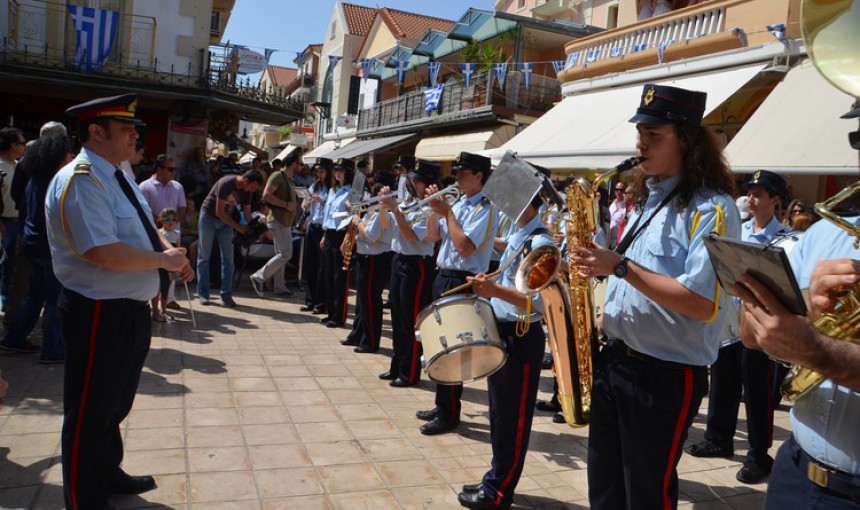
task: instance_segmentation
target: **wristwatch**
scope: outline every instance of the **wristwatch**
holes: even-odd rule
[[[629,259],[625,256],[622,261],[617,264],[613,269],[613,273],[615,277],[621,279],[625,278],[628,272],[628,265]]]

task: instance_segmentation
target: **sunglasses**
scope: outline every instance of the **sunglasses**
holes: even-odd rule
[[[618,192],[624,192],[625,190],[625,188],[616,188],[615,191]]]
[[[164,217],[166,218],[162,218],[162,222],[175,222],[177,219],[174,217]]]
[[[849,133],[849,142],[851,147],[855,150],[860,150],[860,130]]]
[[[792,210],[791,209],[790,214],[798,214],[804,212],[804,210],[800,209],[796,210]]]

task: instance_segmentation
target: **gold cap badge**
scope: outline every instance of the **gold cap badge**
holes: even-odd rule
[[[655,97],[656,93],[656,90],[653,86],[647,90],[646,93],[643,98],[643,103],[645,106],[649,106],[653,101]]]

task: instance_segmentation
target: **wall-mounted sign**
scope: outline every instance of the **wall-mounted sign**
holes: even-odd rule
[[[238,48],[235,53],[237,66],[237,74],[252,74],[262,72],[266,66],[266,58],[261,54],[245,48]]]

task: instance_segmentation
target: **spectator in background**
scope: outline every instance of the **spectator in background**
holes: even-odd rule
[[[791,219],[790,226],[793,231],[801,232],[805,231],[813,225],[819,218],[810,212],[802,211],[792,215]]]
[[[807,206],[802,200],[798,199],[793,199],[786,210],[786,214],[783,220],[783,225],[791,226],[791,221],[795,215],[802,213],[807,211]]]
[[[26,141],[21,130],[17,128],[7,127],[0,130],[0,170],[2,174],[2,211],[0,215],[0,225],[2,225],[2,245],[7,256],[0,266],[0,299],[2,311],[6,311],[7,301],[12,277],[18,231],[18,213],[11,195],[12,183],[14,179],[17,160],[24,155],[26,148]]]
[[[186,205],[185,192],[182,185],[174,179],[176,168],[175,160],[164,153],[156,157],[154,167],[155,173],[148,179],[140,184],[141,191],[154,214],[154,220],[158,223],[158,212],[168,209],[176,210],[180,222],[184,222],[186,214]]]
[[[135,171],[134,167],[140,164],[143,158],[145,148],[142,140],[138,139],[135,143],[135,147],[133,156],[127,160],[121,162],[119,166],[124,172],[137,182],[140,181],[138,173]]]
[[[302,164],[299,169],[293,177],[293,180],[297,186],[302,187],[309,188],[314,182],[314,177],[310,171],[310,167],[306,164]]]
[[[609,207],[610,226],[609,227],[609,248],[613,250],[617,243],[618,231],[618,226],[626,213],[626,207],[624,199],[624,192],[627,186],[623,181],[618,181],[614,186],[614,197]]]

